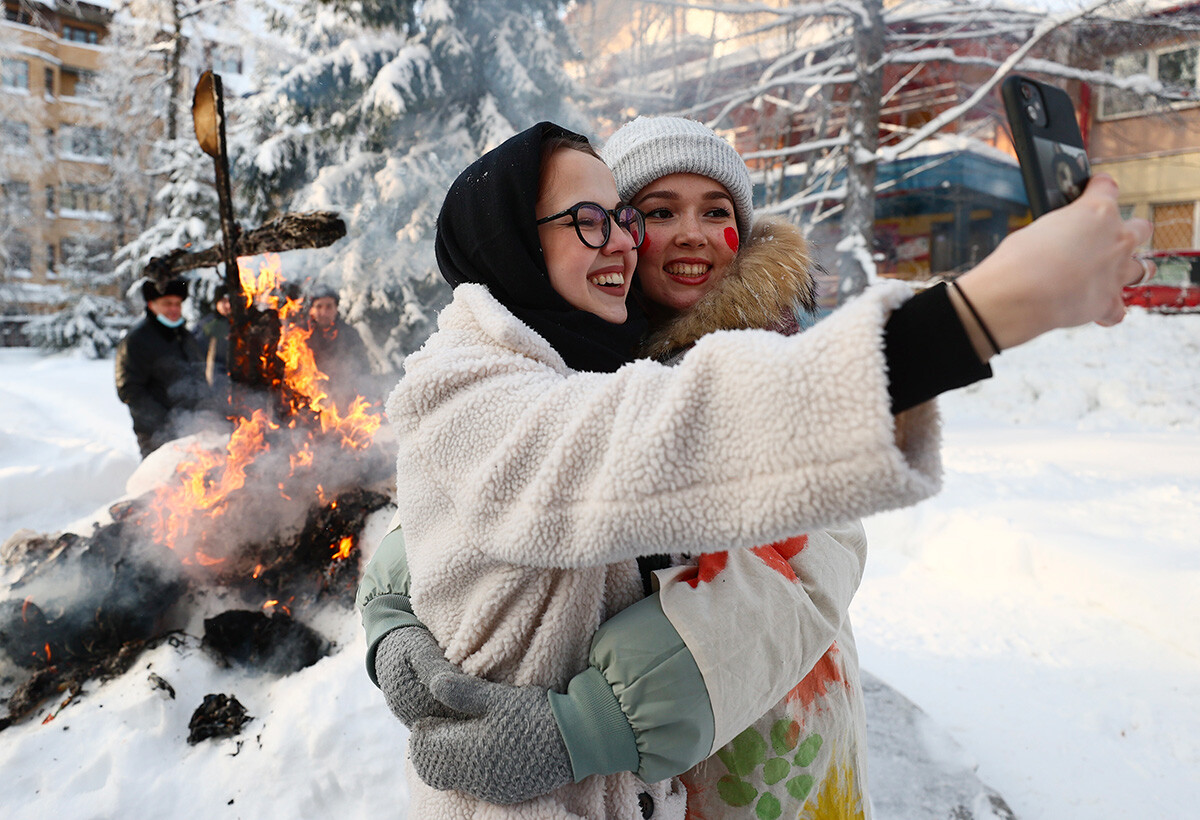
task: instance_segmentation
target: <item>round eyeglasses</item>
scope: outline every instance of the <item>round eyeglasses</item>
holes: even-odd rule
[[[641,247],[645,237],[645,218],[642,212],[633,206],[625,205],[609,210],[596,203],[584,201],[576,204],[564,211],[536,220],[538,225],[566,216],[570,216],[580,241],[589,248],[599,249],[605,246],[609,240],[612,221],[632,237],[635,249]]]

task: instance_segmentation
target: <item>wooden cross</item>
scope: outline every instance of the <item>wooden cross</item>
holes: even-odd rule
[[[185,248],[151,259],[146,268],[146,275],[161,284],[182,272],[202,267],[216,267],[219,261],[224,264],[224,280],[231,304],[231,323],[228,362],[232,408],[239,416],[248,417],[260,400],[283,383],[283,364],[276,352],[280,334],[278,311],[247,304],[238,271],[237,258],[287,250],[326,247],[346,235],[345,223],[336,213],[324,211],[285,214],[243,234],[233,218],[225,134],[222,82],[219,75],[206,70],[197,84],[193,102],[193,117],[197,138],[203,150],[214,159],[222,239],[220,245],[193,252]],[[284,411],[283,395],[277,395]]]

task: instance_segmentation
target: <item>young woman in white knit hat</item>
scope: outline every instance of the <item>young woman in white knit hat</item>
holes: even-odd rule
[[[928,398],[985,374],[992,347],[1017,345],[1049,329],[1088,321],[1119,322],[1121,285],[1134,279],[1132,249],[1149,235],[1148,223],[1119,220],[1112,180],[1097,179],[1077,204],[1039,221],[962,279],[981,318],[941,289],[916,296],[898,282],[877,286],[806,333],[792,336],[753,330],[703,335],[674,368],[633,359],[626,345],[642,332],[636,303],[622,325],[612,302],[627,291],[629,266],[591,254],[585,267],[562,265],[575,240],[608,256],[629,252],[609,245],[623,228],[640,235],[640,221],[610,201],[597,163],[550,175],[549,195],[535,183],[549,125],[521,133],[463,173],[452,188],[439,220],[438,259],[456,294],[428,345],[406,362],[406,375],[388,403],[398,442],[398,507],[412,569],[409,589],[403,549],[380,548],[359,591],[369,643],[368,665],[397,714],[411,724],[412,810],[420,816],[682,818],[687,788],[676,776],[717,751],[716,770],[686,775],[695,791],[715,790],[714,816],[779,816],[787,802],[820,796],[813,768],[852,755],[806,711],[785,711],[761,727],[746,728],[789,694],[802,705],[853,685],[827,651],[838,634],[863,561],[861,539],[828,537],[821,528],[935,492],[938,476],[936,417]],[[623,196],[648,202],[647,260],[670,242],[689,246],[659,263],[668,290],[706,293],[654,316],[660,335],[746,273],[758,247],[778,250],[788,243],[749,236],[752,211],[739,205],[739,180],[711,167],[679,171],[675,148],[645,185],[619,171]],[[721,190],[651,185],[680,172],[719,181]],[[851,787],[834,786],[838,807],[866,812]],[[657,337],[667,355],[692,344],[691,332]],[[655,571],[652,554],[698,555],[697,559]],[[776,323],[786,311],[769,309],[737,327]],[[619,132],[605,150],[620,170]],[[661,591],[634,604],[652,578]],[[732,201],[733,225],[720,223],[725,201]],[[697,224],[668,231],[677,214]],[[747,625],[755,605],[770,618]],[[782,266],[805,267],[789,249]],[[689,209],[693,193],[712,208]]]

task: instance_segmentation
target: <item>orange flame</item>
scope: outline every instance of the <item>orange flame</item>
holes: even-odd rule
[[[353,546],[353,536],[345,536],[340,540],[339,544],[330,547],[334,551],[333,560],[342,560],[348,557]]]
[[[245,485],[247,468],[259,454],[270,449],[266,439],[267,430],[279,428],[269,421],[262,410],[255,410],[250,420],[242,420],[234,430],[224,453],[196,448],[175,468],[179,483],[158,486],[152,507],[160,516],[151,524],[155,539],[171,547],[189,532],[193,516],[197,511],[212,516],[222,515],[228,495]],[[196,552],[196,562],[206,566],[214,565],[222,560]],[[184,563],[191,563],[190,558],[184,557]]]
[[[338,408],[325,389],[329,377],[318,369],[307,342],[311,332],[296,320],[304,308],[301,299],[284,299],[279,254],[266,254],[258,272],[239,264],[239,276],[247,308],[256,304],[277,312],[282,327],[276,353],[284,365],[284,392],[291,406],[311,414],[324,435],[338,436],[341,447],[360,450],[368,448],[382,423],[382,415],[371,411],[371,403],[358,395],[345,410]],[[156,540],[172,548],[190,533],[194,516],[210,519],[224,513],[230,494],[245,486],[248,467],[262,454],[269,451],[268,432],[281,428],[261,410],[255,410],[249,419],[239,417],[224,453],[194,448],[176,468],[177,483],[156,489],[153,507],[156,517],[150,524]],[[289,456],[291,474],[313,468],[315,459],[310,440]],[[212,566],[225,560],[197,550],[182,559],[185,564]],[[324,488],[316,487],[319,503],[328,504]],[[280,494],[288,498],[284,482],[279,483]],[[288,424],[293,430],[297,425],[294,417]]]

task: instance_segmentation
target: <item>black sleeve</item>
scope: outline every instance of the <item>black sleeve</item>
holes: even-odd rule
[[[892,413],[897,414],[946,392],[992,376],[991,367],[980,360],[949,298],[947,285],[939,284],[914,296],[893,312],[884,328],[884,342]]]

